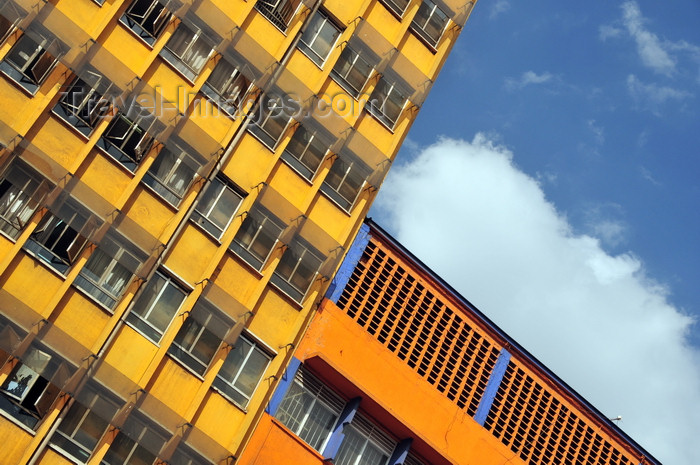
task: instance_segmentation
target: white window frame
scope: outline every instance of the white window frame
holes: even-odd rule
[[[0,70],[18,84],[33,95],[38,90],[55,67],[59,60],[60,56],[54,56],[49,51],[49,47],[59,42],[54,38],[46,37],[41,37],[39,43],[33,36],[28,33],[24,33],[11,48],[0,63]],[[40,75],[35,74],[35,68],[40,64],[48,64]],[[30,55],[19,49],[25,45],[29,45],[34,48]],[[13,61],[17,58],[21,59],[22,63]]]
[[[326,446],[333,432],[334,427],[344,408],[345,401],[304,368],[300,368],[285,395],[275,415],[277,419],[301,439],[318,452],[322,452]],[[328,423],[328,427],[323,435],[324,428],[315,420],[314,413],[318,414],[319,410],[323,413],[329,414],[333,417]],[[305,400],[311,397],[311,401],[307,406]]]
[[[158,0],[133,0],[120,19],[122,23],[148,45],[152,46],[164,30],[172,17],[172,14],[165,3]],[[140,16],[133,11],[139,4],[149,4],[145,9],[144,15]],[[156,16],[152,21],[149,28],[144,24],[155,11]],[[161,11],[156,11],[159,6]]]
[[[430,0],[423,0],[416,15],[413,19],[411,25],[411,29],[423,40],[429,44],[432,48],[436,48],[449,22],[449,16]],[[430,34],[426,28],[433,18],[433,16],[437,16],[439,20],[444,22],[438,36],[434,37]],[[418,16],[422,11],[427,9],[430,12],[425,16],[425,20],[422,25],[418,21]]]
[[[297,236],[286,249],[279,262],[271,278],[270,282],[281,290],[295,301],[301,304],[318,276],[321,268],[326,258],[309,243]],[[315,268],[313,275],[305,282],[303,287],[300,287],[294,282],[301,267],[311,270]],[[288,263],[289,273],[283,269]]]
[[[152,188],[155,192],[172,205],[177,207],[197,177],[197,170],[194,166],[201,166],[193,155],[177,146],[163,146],[142,180],[142,182]]]
[[[16,159],[0,178],[0,230],[13,239],[17,238],[38,207],[41,199],[35,197],[44,183],[43,177]],[[26,181],[20,186],[15,185],[9,178],[26,177]],[[17,170],[22,173],[13,173]]]
[[[216,177],[209,182],[197,203],[192,216],[193,221],[218,240],[229,226],[242,202],[243,197],[238,191],[231,187],[227,181],[219,177]],[[211,214],[217,210],[221,210],[226,212],[227,220],[225,224],[220,224],[214,221]],[[236,205],[228,205],[232,194],[238,200]],[[225,202],[224,208],[221,208],[221,202]]]
[[[317,132],[308,129],[302,125],[299,126],[293,134],[281,156],[282,160],[288,164],[297,172],[307,180],[312,181],[326,158],[330,148],[322,141],[317,136]],[[316,156],[306,156],[315,150],[323,151],[316,164]],[[302,148],[300,153],[295,153],[295,151],[291,150],[297,142]],[[315,163],[306,162],[310,157]],[[309,139],[306,141],[302,140],[305,136]]]
[[[273,251],[276,247],[285,228],[283,222],[267,210],[259,206],[251,210],[246,216],[234,239],[231,244],[231,250],[239,256],[250,265],[254,267],[257,271],[261,271]],[[268,249],[264,258],[258,254],[255,247],[258,243],[259,238],[263,238],[268,236],[275,237],[274,243]],[[272,231],[278,230],[276,234],[264,234],[268,228]],[[247,234],[249,229],[253,231],[251,234]],[[248,238],[244,237],[247,235],[251,236]]]
[[[155,140],[150,132],[155,122],[155,118],[150,115],[144,117],[139,114],[136,118],[132,119],[128,117],[125,113],[119,112],[112,120],[107,128],[98,141],[98,146],[127,169],[134,172],[142,159],[150,150]],[[134,145],[134,154],[126,153],[125,148],[131,141],[131,137],[135,137],[139,140]],[[127,127],[126,131],[121,135],[112,133],[117,129],[119,125],[125,123]],[[113,153],[115,149],[117,153]]]
[[[341,157],[337,157],[326,176],[320,190],[345,211],[349,213],[354,206],[357,200],[367,184],[366,177],[357,188],[352,187],[352,191],[356,191],[353,198],[348,198],[342,193],[344,185],[350,186],[348,181],[354,179],[353,171],[360,169],[357,165],[359,162],[355,160],[351,161],[346,160]],[[332,175],[337,175],[340,179],[337,186],[331,186],[330,181]]]
[[[97,73],[90,71],[86,72],[96,78],[96,82],[93,86],[77,75],[66,91],[61,93],[62,95],[57,104],[54,108],[53,112],[70,124],[84,135],[89,136],[100,121],[108,112],[110,108],[110,104],[97,89],[101,81],[107,78]],[[109,83],[107,89],[113,84]]]
[[[390,438],[380,429],[361,414],[357,413],[350,424],[345,427],[343,431],[344,437],[334,461],[335,465],[355,465],[359,463],[372,463],[372,465],[387,465],[390,458],[396,446],[396,441]],[[385,460],[378,462],[365,462],[368,458],[362,456],[367,454],[369,445],[376,451],[385,455]],[[354,454],[346,456],[344,454],[347,448],[360,445],[360,451],[354,450]],[[359,444],[350,444],[354,436],[362,442]]]
[[[331,73],[331,77],[345,90],[356,100],[362,94],[374,72],[374,67],[359,53],[350,46],[346,46],[342,52]],[[361,86],[357,88],[348,80],[348,76],[352,73],[356,66],[359,68],[362,64],[369,69]],[[344,64],[349,64],[347,69],[343,74],[340,70]],[[348,60],[346,54],[355,54]]]
[[[233,65],[223,56],[219,61],[202,87],[201,91],[230,116],[237,117],[236,111],[242,104],[251,87],[251,81],[245,76],[240,71],[237,67]],[[219,85],[215,85],[213,81],[219,77],[219,74],[226,76]]]
[[[410,0],[405,0],[405,4],[402,9],[401,4],[398,4],[396,0],[380,0],[380,2],[384,4],[392,13],[396,15],[400,18],[402,18],[407,8],[410,3]]]
[[[402,95],[395,83],[380,79],[371,95],[369,100],[366,105],[367,110],[372,115],[389,129],[393,131],[405,108],[409,98]],[[402,98],[403,102],[395,119],[388,115],[386,109],[386,104],[392,96],[392,94],[396,94]]]
[[[195,30],[186,23],[181,21],[179,25],[161,51],[161,55],[180,72],[191,81],[195,80],[202,70],[211,56],[213,51],[213,46],[205,37],[200,29]],[[174,42],[180,40],[180,36],[188,36],[192,37],[189,41],[185,40],[185,46],[183,50],[175,51]],[[197,55],[187,56],[196,52],[202,44],[208,49],[206,55]]]
[[[285,98],[281,96],[262,94],[258,109],[254,113],[254,119],[248,126],[248,130],[269,149],[274,151],[285,133],[293,117],[287,111],[291,109],[285,105]],[[282,125],[276,120],[283,118]],[[274,128],[274,131],[269,130]]]
[[[222,376],[222,371],[219,371],[212,386],[241,408],[245,408],[257,389],[273,357],[270,354],[264,347],[253,339],[242,334],[238,338],[235,345],[238,345],[242,341],[250,345],[238,367],[235,374],[232,379],[227,379]],[[248,393],[241,390],[236,385],[251,359],[254,352],[268,359],[265,365],[257,374],[257,381],[252,390]],[[234,352],[235,346],[227,357],[222,368],[228,363],[233,363],[229,360]],[[238,400],[233,397],[239,396]]]
[[[342,32],[335,22],[331,20],[327,14],[321,11],[317,11],[315,15],[302,35],[300,39],[298,47],[316,64],[321,68],[335,46]],[[327,51],[322,55],[320,50],[316,50],[317,41],[323,29],[329,25],[336,33],[332,43],[330,43]],[[320,24],[314,31],[315,23],[320,17]]]
[[[146,284],[146,287],[140,297],[134,304],[127,316],[126,321],[136,330],[154,343],[158,344],[187,298],[188,292],[173,279],[160,272],[156,272]],[[181,294],[181,299],[175,308],[161,308],[157,305],[169,287],[171,287]],[[165,311],[164,315],[169,321],[167,325],[163,328],[159,328],[152,323],[149,319],[156,310]],[[150,302],[142,302],[152,286],[157,286],[158,279],[162,282],[162,286],[153,297]]]

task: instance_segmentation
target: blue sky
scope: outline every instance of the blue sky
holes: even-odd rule
[[[418,117],[370,214],[437,272],[605,413],[624,416],[620,426],[665,464],[700,464],[700,454],[686,431],[700,432],[700,325],[694,321],[700,316],[699,258],[700,214],[700,0],[677,0],[670,4],[644,0],[590,3],[551,1],[480,0]]]

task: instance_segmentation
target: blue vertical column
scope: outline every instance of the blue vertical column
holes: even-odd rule
[[[403,465],[408,455],[413,439],[411,438],[406,438],[399,442],[395,448],[393,452],[391,457],[386,465]]]
[[[297,372],[301,365],[301,361],[295,357],[293,357],[285,371],[279,383],[275,392],[269,402],[265,410],[269,415],[274,416],[295,377]]]
[[[343,431],[346,426],[351,423],[359,407],[361,401],[361,397],[356,397],[349,401],[345,406],[337,421],[334,429],[322,453],[322,454],[326,460],[330,460],[334,459],[344,438],[344,434]]]
[[[511,355],[504,347],[500,353],[492,372],[474,418],[476,422],[483,426],[493,403],[504,376],[511,357]]]
[[[368,225],[363,223],[360,228],[356,237],[348,251],[344,260],[332,281],[325,296],[336,304],[348,282],[368,243],[371,237],[369,233],[370,230]]]

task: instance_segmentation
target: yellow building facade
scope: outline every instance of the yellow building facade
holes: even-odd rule
[[[475,3],[440,0],[0,0],[0,408],[1,464],[234,463],[245,447],[335,271],[353,239],[399,147]]]

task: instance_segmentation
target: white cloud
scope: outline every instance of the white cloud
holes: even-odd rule
[[[623,23],[631,37],[635,40],[638,53],[643,63],[657,72],[669,76],[675,72],[676,60],[670,55],[666,45],[656,35],[645,28],[644,23],[646,22],[636,1],[628,1],[622,4],[623,16]]]
[[[669,101],[683,101],[694,96],[693,94],[687,91],[677,89],[667,86],[663,86],[652,83],[647,84],[642,82],[634,75],[629,75],[627,79],[627,87],[630,94],[636,102],[648,108],[653,111],[658,112],[660,106]]]
[[[604,251],[598,238],[574,233],[566,220],[546,198],[539,183],[515,167],[512,153],[480,133],[470,142],[444,139],[420,152],[411,162],[393,168],[375,205],[396,237],[525,347],[608,416],[624,416],[619,426],[664,463],[679,465],[700,464],[700,450],[696,446],[696,435],[700,428],[700,359],[698,349],[690,347],[686,338],[692,320],[667,302],[667,290],[644,275],[643,262],[631,253],[611,255]]]
[[[511,4],[509,0],[497,0],[492,6],[489,15],[489,19],[493,19],[502,14],[506,12],[511,9]]]
[[[604,41],[610,38],[615,38],[621,36],[623,31],[621,29],[608,25],[604,25],[599,27],[599,39]]]
[[[529,85],[537,85],[546,83],[551,81],[554,77],[551,73],[547,72],[540,74],[538,74],[531,70],[525,72],[518,78],[505,78],[505,87],[510,90],[514,90],[521,89]]]

